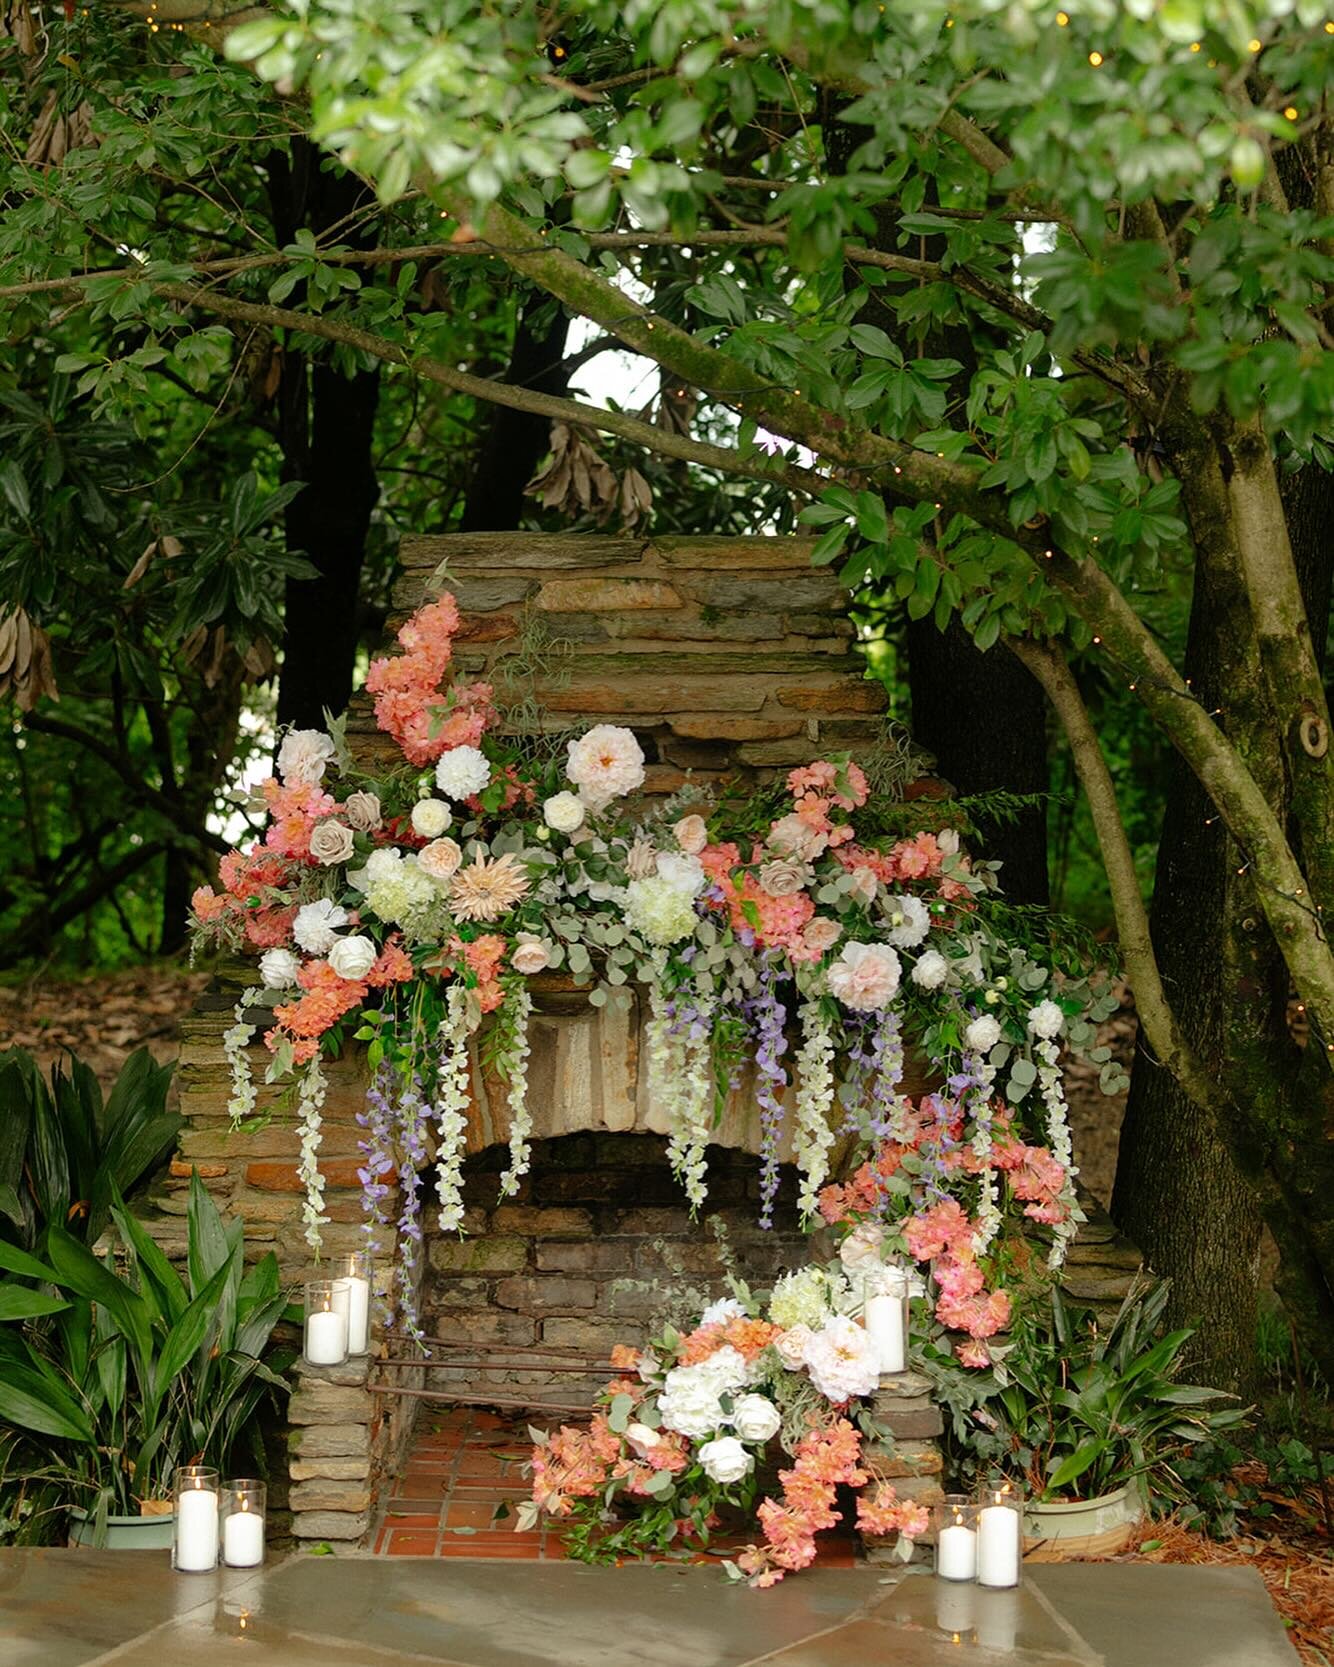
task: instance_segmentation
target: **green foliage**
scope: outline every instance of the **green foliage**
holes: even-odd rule
[[[52,1065],[48,1082],[27,1050],[11,1048],[0,1054],[0,1232],[30,1251],[38,1246],[53,1223],[91,1246],[111,1221],[113,1198],[131,1194],[173,1145],[182,1120],[165,1105],[173,1066],[159,1066],[146,1046],[128,1057],[105,1101],[95,1074],[77,1057]]]
[[[1114,1320],[1103,1328],[1088,1314],[1069,1310],[1055,1286],[1044,1309],[1034,1302],[1022,1310],[1007,1341],[992,1348],[997,1363],[987,1376],[965,1375],[937,1350],[927,1353],[928,1368],[952,1410],[956,1463],[966,1476],[996,1471],[1021,1478],[1027,1496],[1038,1502],[1094,1498],[1132,1483],[1158,1492],[1171,1483],[1173,1466],[1184,1450],[1242,1424],[1247,1412],[1220,1404],[1229,1399],[1218,1391],[1175,1381],[1191,1330],[1164,1331],[1163,1320],[1169,1285],[1141,1282],[1126,1298]]]
[[[270,1391],[286,1392],[286,1381],[262,1358],[287,1302],[272,1252],[247,1272],[242,1263],[242,1222],[224,1224],[196,1173],[192,1179],[188,1216],[188,1272],[184,1279],[134,1217],[113,1183],[109,1198],[120,1247],[102,1259],[52,1221],[42,1235],[37,1257],[0,1242],[0,1363],[0,1418],[12,1433],[7,1467],[35,1491],[42,1508],[19,1513],[25,1537],[44,1538],[57,1526],[48,1512],[75,1504],[101,1529],[108,1514],[136,1514],[138,1501],[168,1498],[176,1466],[201,1461],[228,1471],[243,1446],[254,1441],[256,1412]],[[34,1297],[45,1303],[45,1314],[20,1312]]]

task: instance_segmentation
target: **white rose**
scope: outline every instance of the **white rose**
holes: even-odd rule
[[[345,909],[328,899],[320,899],[303,906],[298,910],[293,923],[293,935],[298,945],[309,954],[324,955],[336,942],[336,930],[349,922]]]
[[[940,830],[935,836],[936,842],[941,852],[947,855],[956,855],[960,849],[960,836],[958,831],[952,828]]]
[[[632,1422],[625,1429],[625,1439],[641,1458],[647,1457],[650,1451],[659,1445],[663,1439],[658,1431],[642,1423]]]
[[[658,877],[677,890],[693,898],[698,896],[707,883],[707,876],[697,857],[661,851],[656,857],[656,869]]]
[[[341,978],[353,981],[362,981],[377,959],[377,950],[373,940],[363,935],[352,935],[335,942],[329,953],[329,963],[335,973]]]
[[[1036,1037],[1046,1040],[1052,1040],[1060,1034],[1064,1026],[1065,1016],[1062,1009],[1053,1001],[1045,999],[1028,1011],[1028,1027]]]
[[[568,834],[574,832],[584,824],[587,808],[576,794],[566,791],[562,791],[545,800],[543,804],[543,817],[546,825],[556,831]]]
[[[282,741],[277,758],[277,769],[285,784],[292,785],[317,783],[322,779],[327,765],[335,756],[336,748],[330,736],[318,730],[290,730]]]
[[[435,774],[436,785],[446,798],[457,802],[470,798],[483,790],[491,778],[491,766],[483,753],[475,747],[462,745],[445,752],[438,761]]]
[[[415,833],[431,841],[441,837],[452,824],[452,813],[448,804],[441,799],[427,798],[418,801],[411,811],[411,824]]]
[[[898,948],[914,948],[926,938],[930,928],[930,914],[922,900],[910,894],[897,894],[886,899],[882,907],[889,924],[888,941]]]
[[[749,1394],[739,1398],[734,1406],[730,1421],[738,1436],[744,1441],[767,1442],[777,1433],[781,1425],[781,1416],[772,1401],[759,1394]]]
[[[700,1326],[725,1324],[729,1319],[744,1317],[745,1311],[743,1305],[735,1298],[730,1297],[716,1300],[704,1310],[700,1320]]]
[[[981,1054],[987,1054],[994,1048],[1001,1038],[1001,1025],[992,1015],[985,1014],[971,1021],[964,1033],[965,1044],[970,1049]]]
[[[943,985],[949,976],[950,966],[946,956],[934,949],[925,952],[919,957],[910,974],[912,981],[922,989],[933,990]]]
[[[721,1485],[731,1485],[743,1479],[753,1467],[753,1457],[736,1437],[726,1436],[713,1439],[699,1448],[697,1456],[707,1476],[714,1482]]]
[[[291,951],[284,948],[272,948],[264,953],[259,962],[259,967],[264,986],[269,989],[280,990],[288,989],[296,984],[301,962]]]

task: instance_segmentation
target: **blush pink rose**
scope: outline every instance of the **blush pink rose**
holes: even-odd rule
[[[827,976],[831,991],[844,1006],[857,1011],[880,1011],[889,1005],[899,988],[901,969],[897,954],[885,945],[852,942],[845,945],[840,957],[829,967]]]
[[[682,851],[690,855],[698,855],[708,843],[707,827],[703,817],[692,813],[681,818],[673,826],[672,831]]]
[[[441,881],[447,881],[457,872],[462,860],[462,851],[454,840],[447,838],[439,838],[426,845],[418,854],[418,863],[421,869],[432,878]]]
[[[803,941],[815,953],[822,954],[831,949],[842,935],[842,927],[832,919],[822,916],[816,916],[805,925],[802,932]]]

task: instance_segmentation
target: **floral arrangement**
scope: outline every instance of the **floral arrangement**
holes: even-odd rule
[[[225,1039],[238,1126],[257,1114],[248,1056],[260,1007],[270,1008],[268,1081],[293,1083],[301,1133],[307,1238],[317,1252],[324,1215],[319,1165],[322,1058],[352,1036],[367,1043],[373,1076],[363,1115],[363,1203],[369,1239],[398,1245],[397,1309],[403,1329],[419,1337],[413,1302],[430,1164],[441,1226],[458,1229],[469,1076],[477,1046],[508,1085],[511,1137],[502,1193],[514,1193],[531,1159],[526,1063],[531,979],[554,969],[574,978],[598,1007],[646,986],[646,1046],[651,1092],[671,1114],[670,1158],[693,1207],[707,1199],[706,1144],[728,1094],[751,1093],[761,1119],[762,1222],[771,1221],[788,1119],[804,1217],[885,1228],[885,1254],[927,1264],[941,1320],[963,1331],[959,1359],[981,1367],[1010,1316],[1001,1243],[1007,1222],[1048,1234],[1054,1265],[1079,1219],[1059,1063],[1062,1046],[1088,1051],[1112,997],[1096,998],[1076,966],[1056,972],[1012,937],[992,866],[969,859],[947,803],[913,809],[874,789],[867,768],[848,758],[820,758],[748,796],[689,789],[662,803],[643,799],[645,756],[631,731],[604,723],[528,752],[502,736],[488,686],[447,683],[459,610],[448,594],[418,611],[397,634],[402,652],[373,661],[367,681],[379,726],[396,740],[404,762],[372,780],[352,764],[339,725],[288,733],[257,799],[269,818],[261,841],[222,859],[218,887],[201,887],[192,901],[197,942],[258,956],[258,982],[244,991]],[[901,1089],[907,1045],[929,1061],[941,1088],[914,1103]],[[866,1164],[844,1183],[830,1177],[830,1149],[845,1135],[864,1141]],[[400,1177],[398,1218],[387,1219],[391,1171]]]
[[[868,1254],[879,1264],[880,1243],[860,1228],[845,1240],[843,1260],[809,1265],[779,1280],[765,1302],[734,1280],[734,1294],[706,1307],[685,1330],[670,1325],[643,1350],[618,1345],[611,1364],[620,1374],[604,1387],[589,1427],[565,1426],[538,1439],[531,1459],[532,1495],[518,1510],[515,1526],[525,1530],[543,1513],[562,1525],[567,1550],[582,1561],[603,1561],[655,1551],[705,1548],[728,1511],[758,1526],[763,1538],[726,1565],[731,1573],[763,1588],[815,1561],[817,1535],[841,1521],[836,1488],[856,1490],[856,1525],[876,1535],[897,1533],[907,1542],[928,1528],[928,1512],[862,1466],[864,1443],[892,1440],[865,1401],[879,1386],[881,1363],[871,1335],[853,1316],[861,1305]],[[762,1466],[774,1446],[788,1457],[774,1493],[759,1499]]]

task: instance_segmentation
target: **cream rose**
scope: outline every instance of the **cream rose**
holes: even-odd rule
[[[452,825],[452,812],[449,805],[443,800],[435,798],[426,798],[418,801],[413,807],[411,814],[411,825],[416,834],[429,840],[439,839]]]
[[[528,933],[519,933],[511,959],[511,964],[516,971],[525,976],[530,976],[540,972],[546,968],[548,961],[547,950],[538,938]]]
[[[781,1416],[773,1402],[758,1394],[747,1394],[739,1398],[734,1405],[730,1422],[737,1435],[744,1441],[767,1442],[776,1434],[781,1426]]]
[[[346,862],[354,853],[354,839],[351,829],[335,819],[327,819],[316,824],[312,832],[310,842],[310,853],[313,858],[326,866]]]
[[[623,726],[600,724],[590,729],[585,735],[568,743],[567,777],[574,784],[583,803],[594,812],[604,809],[613,799],[623,797],[642,785],[645,777],[643,752],[632,732]]]
[[[356,831],[369,833],[380,827],[382,819],[382,809],[378,795],[363,791],[351,793],[341,807],[348,824]]]
[[[992,1015],[983,1015],[974,1019],[967,1027],[964,1034],[965,1043],[968,1048],[982,1054],[987,1054],[999,1042],[1002,1033],[1000,1024]]]
[[[450,838],[437,838],[427,845],[418,853],[417,862],[420,869],[434,880],[446,882],[451,880],[461,865],[462,853],[457,843]]]
[[[802,938],[809,948],[823,955],[841,938],[843,929],[836,921],[824,916],[814,916],[802,930]]]
[[[845,945],[839,958],[828,968],[827,977],[831,991],[844,1006],[856,1011],[879,1011],[887,1007],[899,989],[901,970],[897,954],[888,946],[851,941]]]
[[[766,842],[771,848],[802,861],[813,861],[825,851],[829,840],[825,834],[813,828],[796,813],[791,813],[774,822],[769,831]]]
[[[373,941],[364,935],[356,934],[338,940],[331,949],[328,957],[330,966],[339,977],[352,981],[363,980],[377,959],[377,950]]]
[[[583,825],[586,815],[586,806],[576,794],[566,791],[562,791],[546,799],[543,804],[543,817],[547,826],[555,831],[568,834],[574,832]]]
[[[690,855],[698,855],[708,843],[708,835],[706,823],[701,815],[693,813],[680,818],[672,827],[672,832],[681,850]]]

